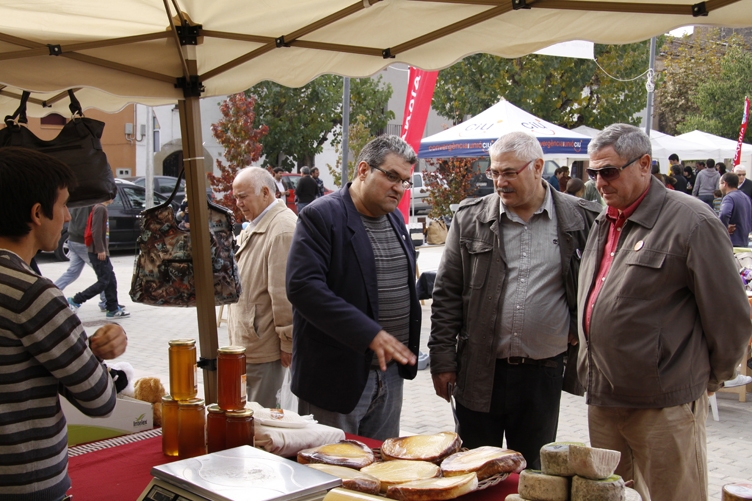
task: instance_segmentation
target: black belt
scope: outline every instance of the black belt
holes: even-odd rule
[[[503,361],[510,365],[533,365],[538,366],[555,368],[559,367],[559,360],[550,358],[546,359],[534,359],[526,357],[507,357],[499,360]]]

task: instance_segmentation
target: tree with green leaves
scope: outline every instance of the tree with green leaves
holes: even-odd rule
[[[645,78],[636,78],[646,72],[649,62],[649,48],[647,42],[625,45],[595,45],[596,63],[592,60],[536,55],[529,55],[514,59],[506,59],[486,54],[472,55],[439,73],[433,104],[437,113],[459,124],[469,116],[476,115],[505,98],[513,104],[545,120],[566,128],[571,128],[581,125],[602,128],[616,122],[638,124],[640,119],[634,115],[645,107],[646,99]]]
[[[696,129],[737,141],[741,122],[745,96],[752,96],[752,54],[740,46],[730,46],[720,61],[718,74],[698,85],[692,99],[697,109],[696,113],[689,113],[678,127],[679,132],[689,132]],[[745,143],[752,143],[749,133],[745,138]]]
[[[219,107],[223,117],[216,123],[211,125],[212,134],[218,142],[224,149],[224,156],[228,163],[224,164],[220,159],[216,160],[219,176],[208,172],[207,177],[215,192],[220,195],[217,199],[217,203],[234,211],[236,221],[242,221],[242,213],[237,209],[232,192],[232,184],[237,173],[241,169],[259,160],[262,151],[261,140],[268,132],[268,127],[264,125],[254,127],[256,99],[240,93],[229,96]]]
[[[356,167],[356,160],[357,156],[362,149],[373,137],[365,123],[367,118],[362,115],[358,115],[350,124],[349,130],[348,175],[348,182],[354,179]],[[333,179],[333,183],[340,188],[342,184],[341,180],[342,172],[342,160],[341,143],[334,146],[337,157],[336,165],[334,167],[327,163],[327,168]]]
[[[715,28],[695,29],[693,33],[678,37],[668,37],[661,48],[662,62],[659,83],[656,88],[656,110],[659,115],[659,130],[672,135],[687,130],[695,130],[694,126],[690,129],[684,123],[691,116],[701,115],[698,98],[698,92],[705,84],[717,81],[721,70],[721,62],[728,50],[736,48],[752,49],[739,35],[726,36],[720,29]],[[726,96],[720,100],[725,101]],[[707,133],[712,131],[704,129]]]
[[[436,168],[428,171],[423,171],[424,182],[429,191],[428,200],[430,207],[429,216],[436,218],[443,216],[452,216],[450,205],[459,203],[473,194],[476,188],[472,183],[474,176],[478,174],[472,164],[479,159],[457,157],[444,159],[426,161],[429,165]]]
[[[255,125],[266,124],[270,132],[261,140],[265,156],[265,165],[279,166],[289,171],[295,167],[312,166],[316,154],[321,153],[325,143],[330,140],[336,145],[341,137],[343,78],[335,75],[324,75],[299,88],[290,88],[268,81],[257,84],[245,92],[257,98]],[[388,101],[392,94],[391,84],[384,85],[380,77],[376,79],[367,78],[351,80],[351,115],[367,117],[363,125],[372,131],[381,131],[394,116],[393,112],[387,110]]]

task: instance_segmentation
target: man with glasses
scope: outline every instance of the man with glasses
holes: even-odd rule
[[[411,147],[397,136],[381,136],[368,143],[357,158],[355,179],[337,192],[320,199],[300,213],[287,264],[287,295],[293,306],[292,392],[300,398],[300,412],[313,414],[320,423],[339,428],[350,433],[381,440],[398,436],[403,390],[403,379],[413,379],[417,373],[416,360],[420,340],[421,310],[415,287],[415,251],[400,212],[396,209],[404,193],[411,185],[411,166],[418,160]]]
[[[707,392],[714,392],[733,375],[751,333],[749,317],[750,308],[733,258],[725,227],[704,203],[669,189],[651,175],[651,142],[642,130],[630,125],[616,124],[605,129],[589,143],[589,170],[609,209],[596,219],[582,258],[578,296],[580,352],[578,363],[579,377],[587,392],[589,431],[592,446],[621,451],[621,458],[616,474],[633,481],[643,500],[677,501],[707,498],[706,423],[708,404]]]
[[[506,435],[507,447],[523,453],[529,467],[540,469],[539,452],[542,446],[556,439],[561,391],[564,383],[564,364],[570,343],[576,344],[576,297],[579,262],[591,224],[603,207],[598,204],[560,193],[542,179],[543,151],[537,139],[531,133],[515,132],[502,137],[489,148],[491,163],[487,175],[493,182],[496,193],[462,202],[452,222],[434,286],[431,333],[429,344],[432,375],[436,394],[447,400],[455,397],[459,432],[465,446],[472,448],[485,445],[501,446]],[[577,392],[575,355],[567,375],[567,391]]]
[[[746,194],[752,201],[752,182],[746,182],[746,168],[742,165],[738,165],[734,167],[733,171],[738,177],[739,181],[738,190]]]

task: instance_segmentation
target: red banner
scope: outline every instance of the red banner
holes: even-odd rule
[[[431,104],[438,72],[428,72],[410,66],[407,93],[404,111],[401,137],[418,153]],[[402,213],[405,221],[409,223],[409,212],[411,192],[407,189],[399,205],[399,209]],[[412,165],[411,172],[411,180],[414,167]]]
[[[746,131],[749,119],[750,105],[750,101],[749,97],[745,97],[744,111],[735,155],[733,165],[736,166],[740,164],[741,160],[741,154],[743,141]]]

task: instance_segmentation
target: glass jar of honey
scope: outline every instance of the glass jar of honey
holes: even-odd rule
[[[163,454],[170,456],[178,456],[178,402],[170,396],[162,396],[162,446]]]
[[[206,444],[206,419],[204,399],[191,399],[178,402],[178,409],[178,444],[179,456],[181,459],[204,455],[207,453]]]
[[[174,400],[180,401],[195,398],[197,394],[197,371],[196,344],[195,339],[176,339],[169,341],[169,362],[170,384],[170,393]]]
[[[226,411],[231,410],[244,410],[246,403],[246,375],[245,348],[240,346],[226,346],[218,349],[217,370],[218,398],[218,404],[220,408]]]
[[[254,446],[255,442],[254,437],[254,425],[253,410],[249,409],[242,409],[244,410],[228,411],[225,413],[226,417],[226,448],[228,449],[245,445]]]
[[[226,449],[225,444],[226,422],[225,411],[221,409],[218,405],[214,404],[207,407],[208,414],[207,417],[207,449],[209,453],[220,451]]]

